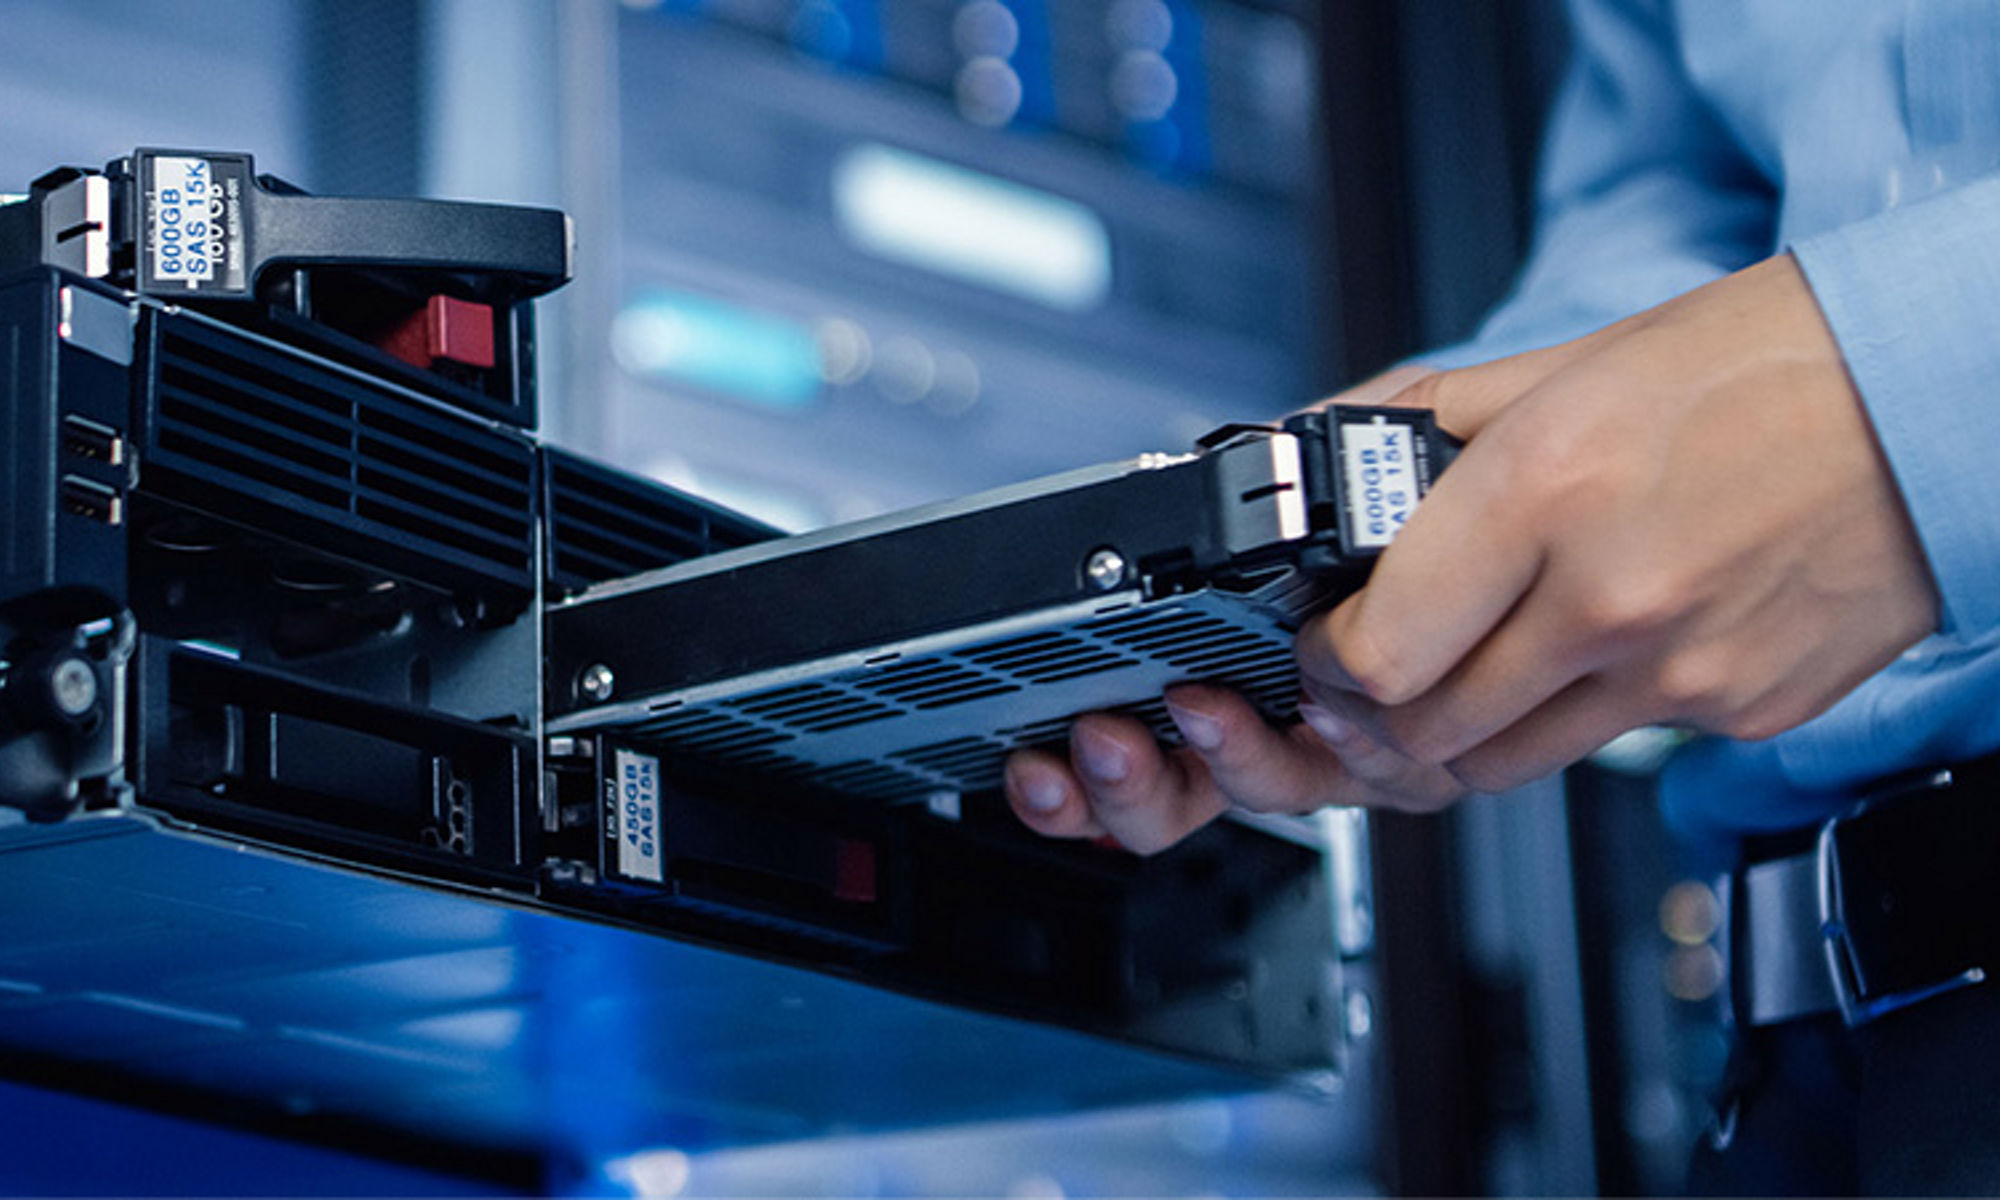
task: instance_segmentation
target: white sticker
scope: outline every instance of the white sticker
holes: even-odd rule
[[[1413,455],[1412,428],[1379,418],[1369,423],[1342,423],[1343,477],[1346,505],[1350,517],[1353,545],[1348,549],[1380,549],[1389,545],[1415,508],[1420,496]]]
[[[660,782],[659,759],[619,748],[615,753],[614,774],[608,799],[611,809],[609,825],[618,846],[617,867],[619,873],[629,878],[663,883],[663,867],[659,844],[660,822]]]
[[[188,157],[161,157],[153,159],[152,246],[153,275],[163,282],[182,282],[191,288],[213,279],[216,264],[211,249],[219,234],[215,219],[221,212],[221,194],[216,185],[208,159]]]

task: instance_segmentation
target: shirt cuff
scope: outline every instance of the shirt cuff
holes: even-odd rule
[[[1943,631],[1967,639],[2000,627],[2000,177],[1991,177],[1800,242],[1792,249],[1843,354],[1919,536],[1943,600]]]

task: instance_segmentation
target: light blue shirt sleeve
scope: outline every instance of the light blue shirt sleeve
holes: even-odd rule
[[[1688,82],[1661,4],[1638,0],[1571,0],[1573,54],[1553,110],[1537,190],[1537,219],[1533,249],[1512,293],[1468,343],[1424,356],[1420,361],[1442,368],[1466,365],[1569,340],[1671,298],[1768,255],[1774,244],[1773,188]]]
[[[1971,640],[2000,629],[2000,176],[1992,176],[1805,240],[1792,248],[1837,339],[1917,530],[1943,598],[1945,632]]]
[[[1443,369],[1569,340],[1678,295],[1778,250],[1778,188],[1729,127],[1726,113],[1689,78],[1681,37],[1663,0],[1570,0],[1575,52],[1551,119],[1538,193],[1535,246],[1511,295],[1471,340],[1420,359]],[[1943,597],[1945,632],[1975,640],[2000,627],[2000,414],[2000,173],[1802,238],[1792,248],[1839,343],[1908,507]],[[1991,64],[1964,47],[2000,43],[1947,23],[1919,38],[1914,24],[1903,29],[1905,68],[1929,75],[1989,77]],[[1849,152],[1865,158],[1932,137],[1959,146],[1994,136],[1990,128],[1851,130]],[[1955,111],[1923,92],[1912,112],[1926,126]],[[1909,58],[1940,47],[1966,60],[1951,71]],[[2000,84],[1957,81],[1982,99]]]
[[[1891,773],[1977,757],[2000,749],[2000,327],[2000,28],[1989,5],[1972,1],[1828,4],[1821,0],[1570,0],[1575,50],[1544,147],[1535,245],[1514,292],[1470,341],[1419,360],[1445,368],[1569,340],[1789,247],[1796,256],[1842,351],[1943,596],[1942,630],[1807,724],[1760,744],[1703,738],[1676,757],[1661,782],[1669,821],[1702,838],[1800,825],[1837,812],[1874,780]]]

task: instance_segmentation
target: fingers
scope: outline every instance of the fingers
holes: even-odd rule
[[[1101,714],[1080,718],[1073,729],[1069,759],[1041,750],[1017,751],[1007,762],[1004,787],[1011,806],[1026,826],[1045,836],[1072,839],[1110,837],[1134,852],[1150,855],[1175,844],[1233,807],[1264,813],[1304,813],[1335,805],[1427,812],[1444,808],[1464,795],[1468,785],[1449,767],[1417,760],[1364,728],[1364,722],[1309,702],[1301,705],[1302,723],[1277,730],[1235,692],[1190,685],[1169,692],[1167,709],[1189,744],[1179,749],[1163,750],[1139,722]]]
[[[1492,634],[1531,590],[1540,593],[1551,550],[1577,529],[1617,546],[1604,530],[1609,521],[1593,505],[1608,469],[1597,455],[1567,465],[1560,439],[1573,435],[1577,422],[1566,418],[1589,388],[1574,372],[1518,399],[1443,475],[1376,563],[1365,586],[1303,631],[1296,644],[1307,682],[1363,694],[1380,705],[1401,706],[1430,691]],[[1577,674],[1572,653],[1559,660],[1570,678]],[[1558,646],[1576,639],[1555,637]]]
[[[1229,802],[1217,789],[1198,755],[1185,751],[1163,752],[1146,726],[1129,718],[1094,713],[1078,719],[1071,731],[1071,764],[1097,820],[1116,841],[1139,854],[1152,854],[1175,843],[1227,810]]]
[[[1585,757],[1625,731],[1646,722],[1626,706],[1624,693],[1599,676],[1589,676],[1575,683],[1507,729],[1453,760],[1448,766],[1453,775],[1469,787],[1482,792],[1502,791],[1539,779]]]
[[[1228,809],[1230,801],[1217,790],[1198,754],[1188,750],[1164,751],[1146,726],[1128,718],[1093,713],[1078,719],[1072,729],[1069,761],[1043,751],[1020,751],[1009,760],[1004,781],[1011,806],[1027,826],[1050,836],[1075,838],[1108,835],[1136,853],[1151,854],[1171,846]]]
[[[1536,654],[1537,637],[1506,638],[1473,655],[1533,585],[1544,564],[1532,520],[1485,521],[1510,495],[1506,455],[1467,454],[1433,491],[1376,567],[1367,587],[1307,626],[1296,641],[1303,682],[1322,703],[1303,708],[1308,724],[1273,730],[1244,699],[1222,689],[1188,686],[1169,694],[1169,710],[1188,746],[1167,752],[1136,721],[1099,714],[1078,719],[1067,760],[1040,750],[1017,753],[1009,762],[1004,783],[1011,804],[1026,825],[1052,837],[1110,837],[1146,854],[1172,844],[1234,805],[1265,812],[1301,812],[1335,803],[1415,809],[1439,808],[1463,794],[1464,784],[1440,763],[1474,747],[1562,689],[1577,672]],[[1434,408],[1445,428],[1464,438],[1480,435],[1497,414],[1592,349],[1594,337],[1464,370],[1441,372],[1417,365],[1398,368],[1343,393],[1327,403],[1412,405]],[[1428,714],[1396,715],[1388,728],[1380,714],[1424,695],[1464,661],[1458,682]],[[1484,526],[1489,536],[1453,540],[1448,531]],[[1537,756],[1523,724],[1520,759]],[[1521,685],[1522,670],[1538,671],[1530,687]],[[1496,771],[1514,761],[1495,757]]]
[[[1060,838],[1091,838],[1104,836],[1105,830],[1092,813],[1086,796],[1071,774],[1067,761],[1042,750],[1021,750],[1007,760],[1004,776],[1004,788],[1012,808],[1025,825],[1045,836]]]
[[[1465,787],[1444,768],[1416,762],[1327,710],[1307,705],[1313,724],[1274,729],[1247,700],[1227,689],[1189,684],[1168,692],[1168,710],[1189,744],[1179,749],[1161,749],[1145,726],[1127,718],[1098,714],[1079,718],[1073,729],[1068,759],[1046,751],[1019,751],[1008,761],[1004,784],[1011,806],[1026,826],[1046,836],[1069,838],[1111,837],[1135,853],[1150,854],[1175,844],[1231,808],[1270,813],[1304,813],[1334,804],[1426,811],[1442,808],[1464,794]]]
[[[1422,695],[1437,683],[1495,628],[1532,584],[1542,567],[1542,545],[1522,523],[1493,523],[1488,536],[1471,539],[1450,537],[1449,531],[1485,525],[1471,516],[1498,498],[1482,499],[1482,481],[1473,479],[1455,492],[1441,483],[1423,503],[1374,568],[1367,585],[1303,628],[1294,643],[1301,673],[1309,682],[1363,694],[1381,705],[1402,704]],[[1460,463],[1460,469],[1477,466],[1473,460]]]
[[[1389,399],[1353,400],[1338,398],[1342,403],[1383,403],[1432,409],[1446,430],[1461,439],[1470,440],[1481,434],[1493,418],[1515,401],[1591,351],[1593,338],[1585,338],[1468,367],[1439,372],[1421,367],[1402,367],[1377,378],[1384,383],[1395,379],[1400,385]],[[1396,379],[1403,371],[1416,371],[1412,378]]]
[[[1165,697],[1170,715],[1193,751],[1198,754],[1214,787],[1231,804],[1254,811],[1301,813],[1343,801],[1339,793],[1342,780],[1338,761],[1325,744],[1312,736],[1301,738],[1272,727],[1250,703],[1235,692],[1211,686],[1191,685],[1170,689]]]
[[[1418,364],[1405,364],[1356,384],[1309,407],[1318,409],[1333,405],[1380,406],[1402,403],[1401,396],[1416,383],[1438,373],[1435,369]]]
[[[1549,392],[1576,391],[1557,377],[1596,351],[1612,330],[1473,367],[1419,375],[1395,394],[1394,403],[1432,408],[1445,429],[1472,443],[1436,484],[1376,564],[1366,586],[1301,635],[1298,645],[1301,668],[1310,679],[1366,695],[1380,704],[1403,704],[1428,690],[1484,639],[1532,586],[1541,570],[1547,540],[1538,504],[1549,491],[1538,468],[1551,448],[1532,418],[1490,428],[1501,414],[1519,408],[1522,415],[1546,410]]]
[[[1418,761],[1371,733],[1357,717],[1308,700],[1300,705],[1302,724],[1291,731],[1293,737],[1313,739],[1330,753],[1343,779],[1339,784],[1340,804],[1414,812],[1429,812],[1444,808],[1464,795],[1467,788],[1443,766]]]
[[[1557,587],[1551,576],[1564,573],[1553,567],[1536,583],[1537,595],[1518,604],[1436,684],[1413,699],[1391,708],[1372,711],[1371,729],[1410,756],[1426,763],[1448,763],[1512,726],[1589,673],[1605,652],[1601,641],[1583,636],[1589,629],[1576,615],[1576,605],[1553,602],[1547,594]]]

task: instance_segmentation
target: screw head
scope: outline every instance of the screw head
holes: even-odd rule
[[[89,713],[98,700],[98,688],[96,674],[87,663],[80,659],[72,657],[61,660],[50,673],[50,694],[59,712],[67,718],[79,718]]]
[[[1128,564],[1122,555],[1114,549],[1107,547],[1092,552],[1084,563],[1084,575],[1091,588],[1100,591],[1111,591],[1123,583],[1127,574]]]
[[[592,703],[603,703],[611,698],[615,685],[615,675],[608,665],[600,663],[588,666],[580,673],[578,684],[581,694]]]

